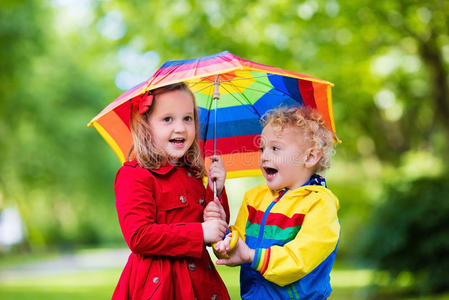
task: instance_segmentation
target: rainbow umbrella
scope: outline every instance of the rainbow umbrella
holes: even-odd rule
[[[89,122],[88,126],[94,126],[116,153],[123,164],[126,160],[127,155],[133,143],[130,131],[131,106],[139,103],[145,93],[156,88],[179,82],[185,82],[195,94],[200,120],[200,143],[207,166],[211,163],[209,157],[215,153],[222,157],[228,178],[262,175],[258,165],[259,146],[258,140],[262,129],[260,119],[267,111],[280,105],[287,106],[303,105],[313,107],[320,111],[328,128],[334,133],[335,141],[338,141],[335,129],[332,107],[331,89],[332,83],[310,76],[257,63],[238,57],[226,51],[214,55],[187,60],[167,61],[147,80],[121,95]]]

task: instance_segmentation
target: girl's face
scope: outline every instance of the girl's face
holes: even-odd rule
[[[305,167],[306,158],[309,147],[301,130],[292,126],[288,126],[283,129],[275,128],[268,124],[263,130],[261,136],[260,148],[261,152],[259,161],[260,167],[270,189],[279,190],[284,188],[295,189],[299,187],[309,179],[311,175],[310,171]]]
[[[157,95],[153,104],[152,111],[149,117],[150,130],[155,146],[164,151],[170,159],[178,159],[182,157],[191,146],[194,141],[196,131],[194,117],[194,106],[192,97],[188,92],[181,90],[176,90]]]

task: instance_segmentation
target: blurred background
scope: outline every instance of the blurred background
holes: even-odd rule
[[[333,104],[337,133],[343,143],[337,146],[331,169],[326,174],[329,187],[341,199],[339,215],[342,227],[336,265],[332,274],[334,292],[330,299],[449,299],[449,179],[447,163],[449,156],[449,2],[442,0],[359,0],[355,1],[321,0],[226,0],[163,0],[1,0],[0,8],[0,299],[109,299],[128,255],[116,217],[113,181],[120,162],[111,149],[94,129],[85,127],[87,123],[110,102],[126,90],[146,79],[166,60],[194,58],[227,50],[242,58],[318,77],[333,82]],[[245,190],[265,182],[262,178],[228,179],[227,185],[234,220]],[[238,268],[219,268],[234,299],[238,299]]]

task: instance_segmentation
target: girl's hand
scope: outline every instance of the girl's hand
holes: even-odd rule
[[[244,263],[252,263],[252,262],[254,258],[255,250],[248,247],[245,242],[243,242],[239,237],[239,239],[236,246],[231,253],[227,253],[230,257],[226,259],[220,259],[216,261],[217,266],[218,265],[224,265],[233,266],[240,265]]]
[[[226,174],[226,170],[224,169],[221,157],[220,157],[216,155],[210,157],[212,161],[211,165],[210,166],[208,178],[208,182],[211,189],[213,189],[213,183],[215,180],[216,184],[217,192],[217,196],[220,197],[223,190]]]
[[[209,202],[207,206],[205,208],[203,212],[203,217],[204,221],[207,221],[213,219],[220,219],[224,221],[226,221],[226,214],[218,198],[215,198],[214,201]]]
[[[226,221],[219,219],[212,219],[202,223],[203,235],[203,239],[206,244],[214,243],[220,241],[225,234],[227,230],[227,225]]]

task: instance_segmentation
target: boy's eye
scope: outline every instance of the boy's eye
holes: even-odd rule
[[[173,118],[171,117],[164,117],[163,120],[165,122],[169,122],[173,120]]]
[[[272,149],[273,151],[277,151],[281,149],[280,148],[275,146],[273,146]]]
[[[265,148],[261,147],[259,148],[260,152],[263,152],[265,150],[263,149]]]
[[[184,121],[185,121],[189,122],[193,120],[194,119],[190,116],[186,116],[185,118],[184,116]]]

